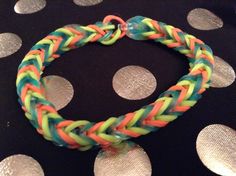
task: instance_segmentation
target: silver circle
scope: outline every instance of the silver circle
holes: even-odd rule
[[[43,9],[46,5],[46,0],[18,0],[14,7],[15,12],[19,14],[31,14],[39,11]]]
[[[201,8],[197,8],[192,10],[188,13],[187,19],[188,23],[194,28],[201,30],[211,30],[221,28],[223,27],[223,22],[221,18],[220,18],[210,11],[206,9]]]
[[[22,41],[20,37],[17,35],[13,33],[1,33],[0,36],[0,58],[6,57],[10,55],[11,55],[16,52],[20,49],[22,45]]]
[[[48,100],[53,103],[54,107],[55,105],[56,110],[59,110],[65,107],[72,99],[74,94],[74,90],[72,85],[69,81],[62,77],[54,75],[50,75],[43,78],[43,81],[45,85],[45,95],[47,99]]]
[[[236,176],[236,131],[224,125],[216,124],[212,125],[210,125],[204,128],[199,134],[197,138],[196,145],[197,152],[201,161],[202,161],[204,165],[212,171],[220,175],[229,176]]]
[[[219,57],[218,56],[214,56],[215,60],[215,63],[212,75],[211,82],[210,86],[213,87],[219,88],[226,87],[232,84],[235,80],[236,75],[235,74],[234,69],[225,61]]]
[[[96,5],[104,1],[102,0],[73,0],[76,5],[83,6],[91,6]]]
[[[24,155],[13,155],[11,156],[6,158],[0,162],[0,176],[44,176],[44,174],[43,170],[40,165],[36,160],[31,157]]]
[[[126,146],[121,149],[117,152],[116,153],[108,151],[109,150],[101,150],[97,156],[94,165],[94,170],[95,176],[151,176],[152,172],[152,168],[150,160],[148,156],[144,150],[139,146],[135,145],[137,146],[129,147],[126,143]]]
[[[145,68],[138,66],[132,65],[121,68],[117,71],[113,77],[113,81],[112,82],[113,88],[118,95],[126,99],[133,100],[138,100],[143,99],[149,96],[155,91],[157,84],[156,78],[154,76],[150,71]]]

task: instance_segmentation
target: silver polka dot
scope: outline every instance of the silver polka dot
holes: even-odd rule
[[[83,6],[91,6],[96,5],[102,2],[104,0],[73,0],[76,5]]]
[[[113,78],[112,85],[113,83],[113,88],[118,95],[126,99],[133,100],[137,100],[145,98],[149,96],[155,91],[157,84],[157,82],[153,74],[148,70],[142,67],[138,66],[130,65],[132,66],[127,66],[122,68],[116,72]]]
[[[214,56],[215,60],[215,63],[211,80],[211,86],[214,87],[220,88],[229,86],[230,85],[235,81],[235,74],[234,70],[229,64],[219,57],[218,56]]]
[[[45,86],[45,95],[48,100],[53,103],[57,111],[65,107],[72,99],[74,94],[74,90],[73,87],[69,81],[59,76],[54,75],[50,75],[43,78],[43,79]]]
[[[220,18],[210,11],[206,9],[201,8],[198,8],[191,10],[188,15],[187,18],[188,23],[194,28],[201,30],[210,30],[217,29],[223,27],[223,22],[221,18]]]
[[[22,45],[22,41],[20,37],[18,35],[11,33],[1,33],[0,36],[0,58],[6,57],[14,53],[20,49]]]
[[[31,157],[24,155],[15,155],[8,157],[0,162],[0,176],[44,176],[44,174],[43,170],[38,162]]]
[[[130,147],[127,143],[126,146],[121,149],[117,152],[112,152],[108,150],[101,150],[96,158],[94,166],[94,170],[95,176],[151,176],[152,172],[152,169],[149,157],[148,156],[144,150],[139,146],[135,145],[137,146]]]
[[[196,145],[197,152],[199,156],[199,157],[205,166],[217,174],[225,176],[236,176],[236,131],[226,126],[218,124],[213,124],[215,125],[210,125],[204,128],[199,134],[197,138]]]
[[[39,11],[43,9],[46,5],[46,0],[18,0],[14,7],[15,12],[19,14],[31,14]]]

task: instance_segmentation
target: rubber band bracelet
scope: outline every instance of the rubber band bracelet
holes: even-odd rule
[[[115,16],[109,15],[101,22],[86,26],[66,27],[60,28],[50,34],[45,38],[35,44],[22,61],[18,69],[16,84],[20,103],[24,111],[26,116],[31,123],[44,138],[51,141],[57,145],[82,150],[87,150],[95,146],[100,146],[104,147],[117,144],[132,137],[138,137],[141,135],[145,135],[160,128],[165,126],[196,104],[201,97],[201,95],[209,86],[214,60],[212,50],[200,40],[191,35],[183,32],[179,29],[161,22],[156,21],[149,18],[138,16],[132,18],[125,22],[120,18]],[[45,67],[65,52],[82,46],[91,42],[99,42],[105,45],[110,45],[126,35],[135,40],[152,40],[163,44],[187,56],[190,66],[189,73],[180,78],[176,85],[172,86],[168,90],[161,94],[155,102],[145,106],[138,110],[118,117],[111,117],[104,121],[94,123],[86,120],[77,120],[75,121],[63,119],[58,113],[52,103],[47,100],[44,94],[44,86],[41,76]],[[119,22],[118,26],[112,23],[114,21]]]

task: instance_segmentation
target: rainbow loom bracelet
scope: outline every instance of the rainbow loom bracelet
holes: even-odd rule
[[[16,84],[19,101],[26,116],[31,123],[44,138],[51,141],[57,145],[82,150],[87,150],[95,146],[100,146],[104,147],[117,144],[132,137],[138,137],[165,126],[196,104],[197,100],[201,99],[201,95],[209,86],[210,80],[214,63],[214,59],[211,48],[205,44],[200,40],[172,26],[145,17],[139,16],[134,17],[125,22],[117,16],[109,15],[101,22],[86,26],[66,27],[60,28],[50,34],[45,38],[36,43],[22,61],[18,69]],[[55,109],[54,105],[45,98],[44,91],[45,88],[41,78],[44,68],[66,51],[80,47],[90,42],[99,42],[105,45],[110,45],[126,35],[134,40],[152,40],[163,44],[187,56],[190,66],[189,73],[180,78],[176,84],[160,95],[156,101],[137,110],[118,117],[111,117],[104,121],[94,123],[86,120],[66,120],[61,117]],[[112,21],[118,21],[118,26],[112,23]]]

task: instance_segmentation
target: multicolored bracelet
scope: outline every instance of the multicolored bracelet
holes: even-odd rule
[[[183,32],[179,29],[161,22],[156,21],[149,18],[138,16],[132,18],[125,22],[120,18],[111,15],[104,18],[103,22],[98,22],[92,25],[85,26],[67,27],[59,28],[37,43],[32,48],[25,57],[19,67],[16,81],[17,93],[19,97],[19,101],[24,111],[26,116],[39,133],[43,135],[45,139],[52,141],[57,145],[82,150],[87,150],[94,146],[100,146],[104,147],[119,143],[132,137],[138,137],[165,126],[196,104],[197,100],[201,99],[201,95],[209,86],[210,80],[214,63],[214,59],[211,48],[205,44],[200,40],[191,35]],[[79,120],[75,121],[63,119],[55,109],[54,105],[45,98],[44,91],[45,88],[41,78],[44,68],[66,51],[80,47],[90,42],[99,42],[105,45],[110,45],[126,35],[135,40],[152,40],[163,44],[187,56],[190,64],[189,73],[180,78],[176,85],[172,86],[168,90],[161,94],[155,102],[145,106],[138,110],[118,117],[111,117],[104,121],[94,123],[86,120]],[[117,21],[119,26],[112,24],[112,21]]]

